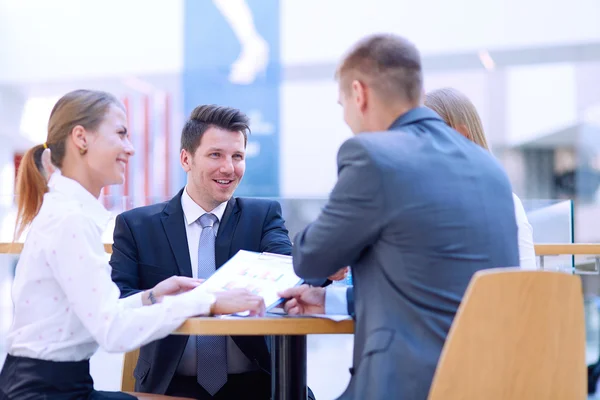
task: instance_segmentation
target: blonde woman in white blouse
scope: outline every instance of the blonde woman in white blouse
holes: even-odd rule
[[[476,108],[466,96],[457,90],[452,88],[444,88],[428,92],[425,97],[425,105],[435,111],[446,123],[468,139],[479,145],[489,151],[489,147],[486,139],[481,121]],[[518,242],[521,268],[528,269],[536,269],[536,260],[533,239],[533,235],[532,228],[528,220],[522,203],[518,197],[513,193],[515,214],[518,230]]]
[[[53,109],[49,121],[47,142],[30,149],[23,158],[18,177],[18,236],[29,226],[29,232],[17,267],[13,289],[14,319],[8,335],[8,355],[0,375],[0,399],[134,399],[129,394],[94,391],[89,369],[89,359],[100,346],[110,352],[126,352],[168,335],[191,316],[250,311],[253,315],[265,313],[262,298],[243,290],[210,294],[203,291],[199,280],[181,277],[173,277],[162,282],[153,289],[119,300],[119,290],[110,277],[110,267],[105,256],[101,235],[111,215],[97,199],[104,186],[123,183],[128,160],[134,153],[127,131],[126,117],[122,104],[113,96],[105,92],[78,90],[67,94],[59,100]],[[58,167],[47,182],[41,171],[41,158],[45,148],[50,148],[52,164]]]

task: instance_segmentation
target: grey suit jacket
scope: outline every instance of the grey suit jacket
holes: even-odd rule
[[[471,142],[449,127],[429,108],[416,108],[399,117],[387,132],[362,134],[349,139],[341,146],[338,156],[338,180],[326,205],[317,219],[295,238],[293,252],[295,272],[302,278],[323,278],[348,265],[353,269],[356,326],[352,380],[341,399],[411,399],[426,399],[443,344],[464,292],[473,274],[480,269],[517,266],[519,262],[516,225],[511,186],[503,169],[490,153]]]

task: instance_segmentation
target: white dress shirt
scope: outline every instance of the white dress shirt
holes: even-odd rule
[[[166,296],[161,303],[150,306],[142,306],[141,293],[119,300],[120,291],[111,279],[111,271],[101,239],[101,234],[110,218],[110,214],[99,201],[78,183],[55,172],[49,182],[50,191],[44,195],[42,207],[32,223],[17,266],[12,295],[14,306],[14,320],[8,334],[8,353],[12,355],[54,361],[79,361],[89,359],[99,346],[110,352],[126,352],[168,335],[189,317],[208,314],[215,297],[199,288],[177,296]]]
[[[534,247],[532,227],[529,222],[522,203],[518,197],[513,192],[513,199],[515,212],[515,216],[518,230],[518,246],[520,262],[520,267],[524,269],[533,270],[537,268],[535,251]],[[348,306],[346,294],[348,287],[331,285],[326,288],[325,301],[325,310],[326,314],[348,314]]]
[[[515,215],[518,229],[518,246],[520,262],[520,267],[524,269],[533,270],[537,268],[536,258],[533,239],[533,232],[532,227],[529,222],[522,203],[518,197],[513,192],[513,199],[515,211]]]
[[[198,253],[199,241],[202,229],[198,222],[198,218],[207,212],[200,207],[189,195],[186,186],[181,198],[181,203],[185,219],[186,233],[193,277],[197,279],[198,273]],[[257,369],[252,363],[244,354],[230,337],[227,337],[227,353],[228,373],[233,374],[251,371]],[[195,376],[197,371],[196,362],[197,357],[196,348],[196,341],[193,336],[190,336],[183,354],[177,369],[177,374],[188,376]],[[213,226],[213,232],[216,236],[224,213],[228,202],[224,202],[211,211],[207,211],[217,216],[217,220]]]

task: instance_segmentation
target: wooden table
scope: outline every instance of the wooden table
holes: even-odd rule
[[[354,334],[354,320],[348,319],[338,322],[323,318],[305,317],[287,317],[275,315],[270,315],[264,318],[236,318],[232,317],[220,318],[201,317],[188,319],[174,334],[197,335],[225,335],[229,336],[244,335],[259,335],[272,336],[271,357],[272,399],[283,400],[305,400],[307,396],[307,358],[306,335],[311,334]]]
[[[291,400],[302,399],[306,398],[306,334],[336,334],[353,333],[354,329],[353,321],[349,320],[338,322],[317,318],[294,318],[270,317],[268,318],[241,318],[237,319],[193,318],[184,323],[177,333],[182,334],[209,335],[262,335],[273,336],[271,357],[272,365],[272,385],[273,399],[282,400]],[[536,255],[542,257],[550,255],[589,255],[596,256],[598,269],[600,271],[600,244],[579,244],[535,244]],[[19,254],[24,246],[20,243],[0,243],[0,254]],[[112,244],[104,244],[106,253],[112,253]]]

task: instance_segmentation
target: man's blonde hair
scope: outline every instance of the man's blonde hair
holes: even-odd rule
[[[481,120],[475,107],[468,97],[459,91],[453,88],[442,88],[430,92],[425,95],[425,105],[437,113],[447,124],[455,129],[460,125],[464,125],[470,134],[470,139],[474,142],[487,150],[490,150],[483,128]]]
[[[423,80],[420,54],[416,47],[409,41],[399,36],[391,34],[379,34],[366,37],[353,46],[343,59],[336,71],[336,79],[338,79],[343,90],[348,90],[352,81],[359,80],[372,89],[383,98],[390,101],[403,100],[417,105],[421,100]]]

